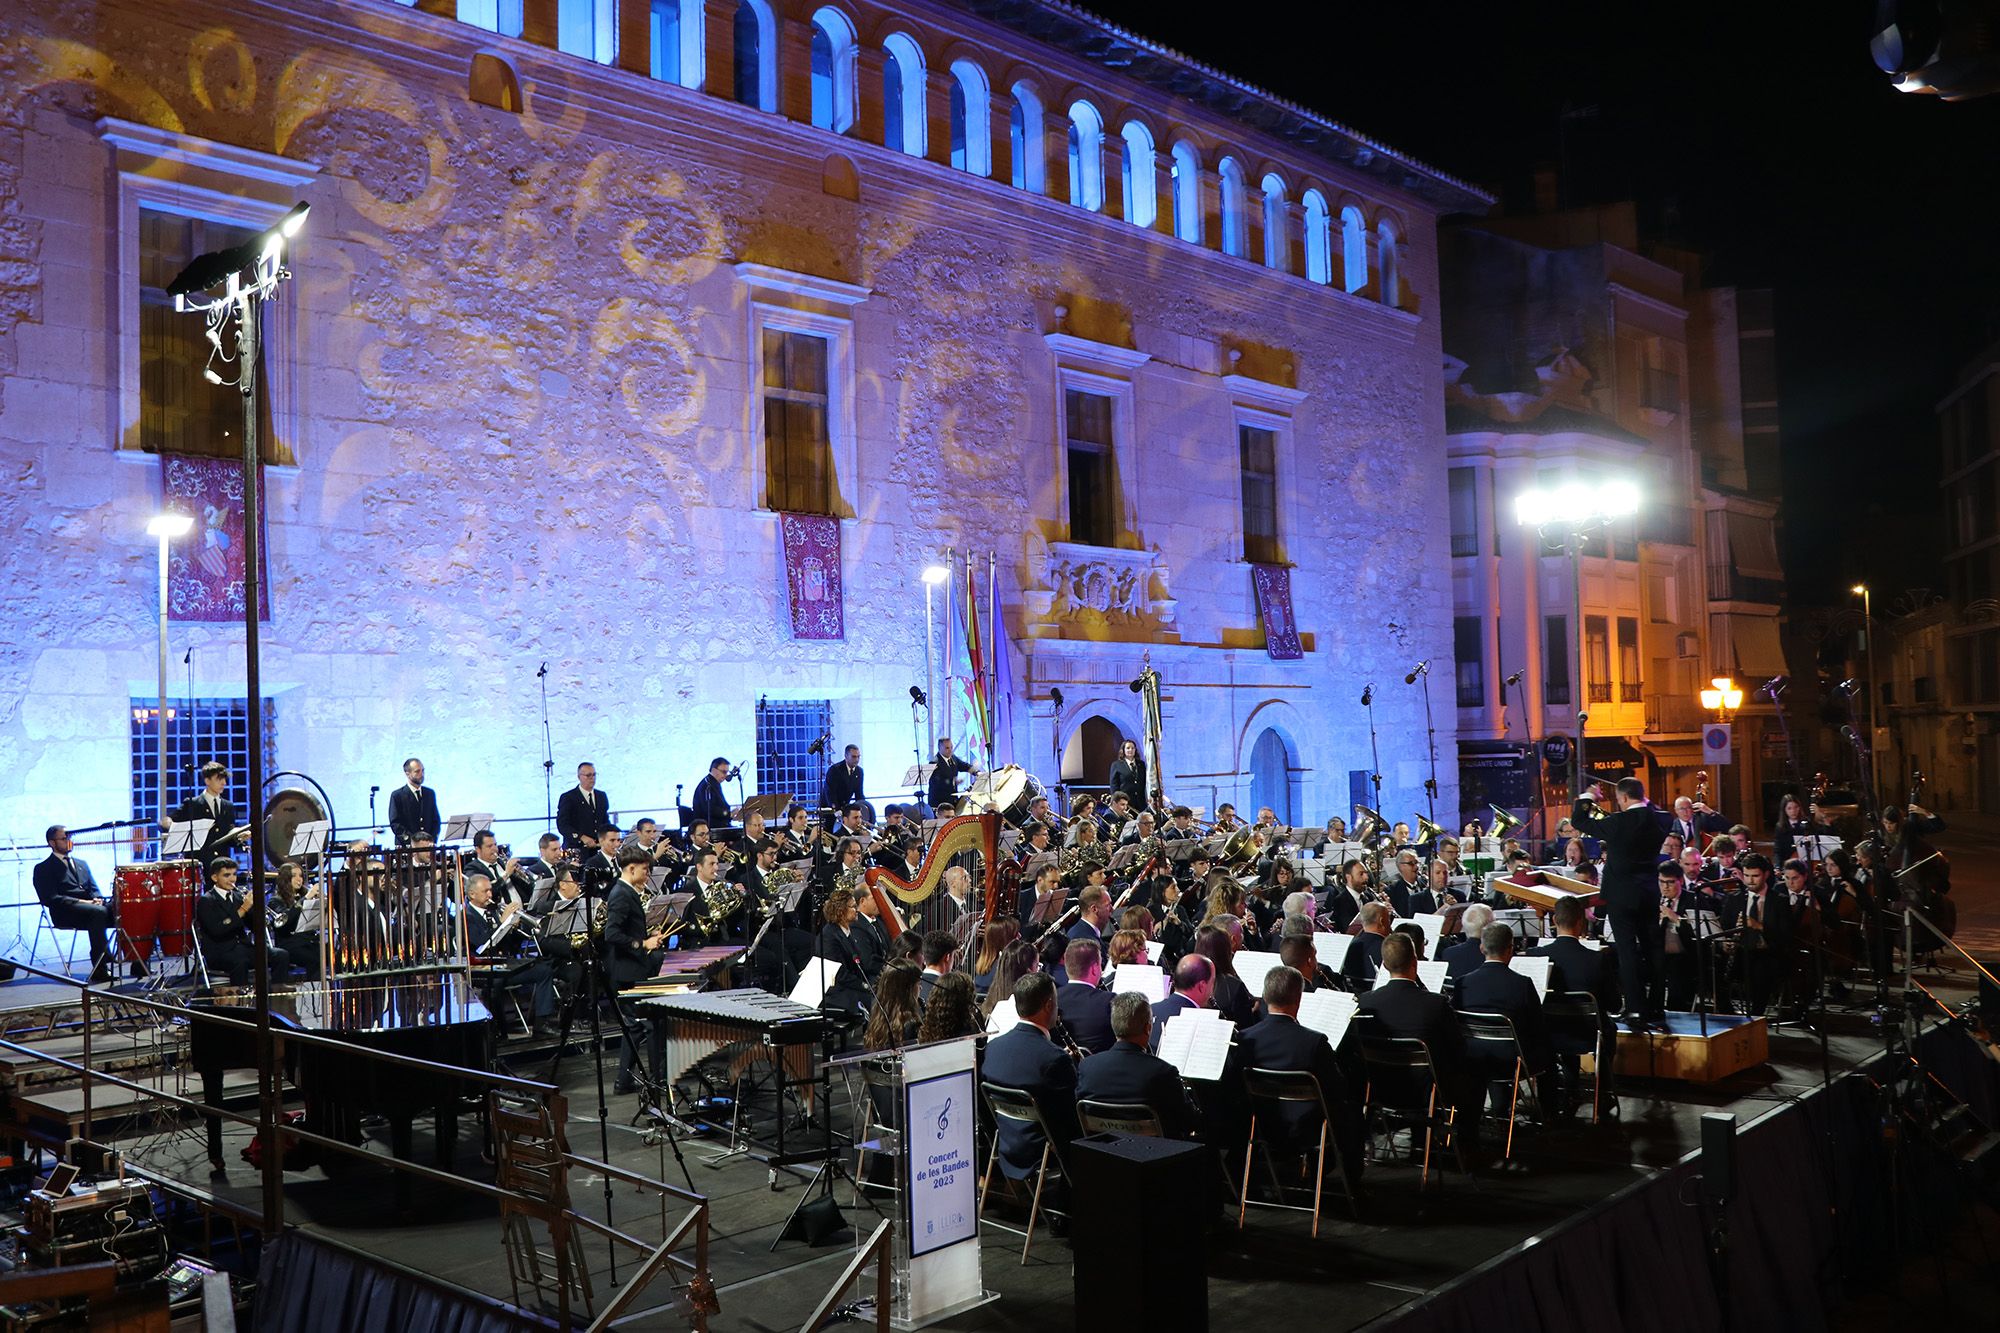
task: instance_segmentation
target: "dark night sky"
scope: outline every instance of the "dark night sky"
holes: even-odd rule
[[[1552,0],[1541,3],[1269,6],[1225,27],[1204,8],[1094,0],[1104,16],[1500,193],[1503,208],[1526,208],[1529,171],[1566,159],[1565,187],[1571,203],[1636,198],[1647,232],[1707,253],[1710,282],[1775,289],[1784,448],[1785,562],[1797,601],[1837,601],[1856,578],[1872,581],[1881,607],[1905,587],[1943,588],[1935,406],[1963,364],[2000,332],[2000,249],[1994,237],[2000,98],[1954,103],[1896,92],[1868,58],[1871,0],[1723,6],[1639,6]],[[1564,108],[1597,108],[1595,115],[1570,119],[1566,146],[1557,133]],[[1287,8],[1302,16],[1296,30],[1268,14]]]

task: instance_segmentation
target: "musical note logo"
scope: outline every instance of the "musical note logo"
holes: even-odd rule
[[[937,1118],[937,1138],[942,1141],[946,1136],[950,1123],[949,1118],[954,1099],[948,1096],[940,1108]]]

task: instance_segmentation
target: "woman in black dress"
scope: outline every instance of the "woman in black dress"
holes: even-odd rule
[[[1128,795],[1133,811],[1146,808],[1146,769],[1135,742],[1126,740],[1121,743],[1119,756],[1110,767],[1107,786],[1111,792],[1123,791]]]

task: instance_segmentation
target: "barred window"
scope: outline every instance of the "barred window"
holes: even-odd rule
[[[132,698],[130,707],[131,813],[149,840],[140,856],[146,860],[159,860],[157,818],[201,790],[199,768],[212,760],[228,766],[230,779],[225,794],[246,819],[260,816],[263,799],[249,790],[249,711],[243,698],[198,698],[191,700],[169,700],[167,726],[167,791],[163,802],[159,790],[158,699]],[[267,774],[277,771],[274,701],[267,699],[262,702],[262,771]]]
[[[829,700],[804,700],[774,701],[760,698],[756,706],[754,786],[761,792],[789,793],[809,806],[817,801],[821,779],[831,759],[808,752],[814,741],[831,730],[831,706]]]

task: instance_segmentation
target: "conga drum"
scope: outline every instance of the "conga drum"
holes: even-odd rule
[[[156,901],[156,928],[162,955],[181,956],[191,952],[195,903],[200,891],[199,864],[192,859],[160,864]]]
[[[112,888],[117,922],[124,938],[122,949],[127,962],[143,961],[150,953],[149,942],[157,927],[158,918],[161,864],[156,863],[133,863],[116,867]]]

